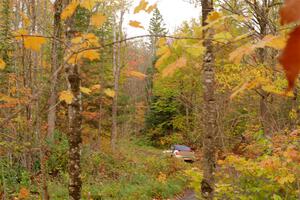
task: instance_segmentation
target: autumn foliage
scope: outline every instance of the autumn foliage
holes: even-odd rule
[[[295,81],[300,71],[300,27],[299,25],[289,34],[289,38],[281,56],[279,60],[280,62],[283,66],[284,67],[289,84],[289,89],[290,89],[295,85]],[[298,22],[300,19],[300,2],[297,0],[286,0],[284,6],[280,9],[281,23],[283,25]]]

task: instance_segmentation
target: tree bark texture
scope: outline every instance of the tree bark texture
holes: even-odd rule
[[[214,174],[215,170],[215,158],[216,148],[215,139],[217,135],[216,110],[215,85],[214,52],[212,40],[213,36],[213,29],[209,28],[204,33],[204,40],[203,44],[206,49],[203,60],[203,76],[204,98],[204,104],[203,115],[205,119],[204,124],[203,147],[203,179],[201,184],[201,188],[202,198],[212,200],[214,196],[215,184]],[[206,20],[210,12],[213,11],[213,0],[202,0],[202,24],[203,26],[207,25]]]
[[[81,153],[81,145],[82,141],[81,132],[82,119],[81,110],[81,91],[80,93],[81,80],[79,70],[79,64],[71,64],[65,67],[68,81],[68,85],[71,91],[73,96],[73,100],[71,104],[70,103],[68,107],[69,121],[69,130],[68,135],[69,149],[68,153],[69,158],[68,162],[69,184],[69,200],[80,200],[81,198],[82,181],[81,178],[81,167],[80,163]],[[75,36],[74,17],[76,13],[71,17],[66,20],[66,37],[69,42]],[[69,3],[69,0],[65,3]]]
[[[58,75],[57,70],[61,64],[61,54],[60,49],[61,49],[59,40],[61,37],[62,32],[61,21],[61,14],[63,6],[63,0],[56,0],[54,4],[54,22],[53,24],[54,28],[53,32],[54,38],[52,41],[51,54],[51,63],[52,77],[50,78],[51,82],[51,88],[49,101],[48,124],[48,136],[52,137],[55,129],[56,117],[56,113],[57,91],[57,83]]]

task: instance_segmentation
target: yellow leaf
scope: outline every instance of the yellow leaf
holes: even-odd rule
[[[158,42],[157,40],[157,45],[160,47],[164,46],[166,43],[166,38],[159,38]]]
[[[93,85],[91,88],[92,91],[100,90],[101,89],[101,85],[99,84],[95,84],[97,85]]]
[[[92,16],[91,17],[90,21],[91,25],[96,26],[94,27],[100,28],[105,22],[107,18],[107,17],[102,14],[98,13],[100,14],[96,14]]]
[[[146,9],[148,5],[148,2],[144,0],[141,0],[138,6],[136,6],[134,10],[134,14],[136,14],[143,10],[147,10]]]
[[[138,78],[138,79],[143,80],[147,77],[145,74],[137,71],[132,70],[127,72],[127,76]]]
[[[79,1],[77,0],[71,0],[73,1],[69,4],[67,6],[62,12],[61,15],[61,19],[64,20],[65,20],[73,15],[77,8],[79,4]]]
[[[18,198],[21,199],[27,199],[29,196],[30,192],[27,190],[29,189],[27,189],[23,187],[22,187],[19,192]]]
[[[242,40],[246,38],[247,38],[253,34],[253,32],[251,31],[247,33],[236,37],[232,40],[234,42]]]
[[[85,8],[90,11],[92,11],[92,10],[96,4],[97,1],[95,0],[82,0],[82,2],[80,4],[81,7]]]
[[[80,44],[82,41],[82,37],[80,36],[74,38],[72,38],[71,41],[72,44]]]
[[[173,63],[167,66],[162,72],[162,76],[164,77],[172,75],[176,70],[177,69],[184,67],[187,65],[187,59],[184,57],[182,57],[180,58]]]
[[[228,41],[231,40],[233,38],[231,34],[229,32],[225,31],[226,32],[221,32],[214,35],[214,41],[224,43],[230,42]]]
[[[80,91],[85,94],[90,95],[90,94],[92,91],[88,88],[84,87],[80,87]]]
[[[0,60],[0,70],[3,70],[5,68],[6,64],[1,58]]]
[[[263,40],[267,41],[266,42],[266,46],[279,50],[281,50],[285,47],[286,43],[286,38],[282,36],[278,36],[268,35],[266,36],[265,36]]]
[[[169,47],[168,46],[164,46],[160,48],[156,51],[156,56],[160,56],[165,54],[170,51]]]
[[[144,28],[141,24],[140,22],[136,21],[134,21],[130,20],[129,25],[133,27],[138,28],[144,29]]]
[[[229,60],[235,63],[235,64],[239,64],[241,61],[244,55],[250,54],[254,49],[252,45],[250,44],[246,44],[238,48],[229,54]]]
[[[90,60],[91,61],[95,60],[100,59],[100,55],[98,51],[96,50],[87,50],[83,52],[82,53],[82,58],[85,58]]]
[[[212,12],[210,12],[208,16],[206,21],[209,23],[210,22],[216,21],[217,20],[222,17],[221,13],[214,11]]]
[[[203,55],[204,51],[205,51],[205,47],[204,47],[201,45],[195,45],[191,47],[187,47],[186,50],[188,53],[194,57],[196,57],[196,58],[202,55]]]
[[[146,12],[149,14],[155,9],[157,8],[157,3],[156,3],[152,5],[147,8]]]
[[[21,12],[20,11],[20,15],[22,18],[22,22],[23,20],[24,27],[28,27],[30,24],[30,19],[29,18],[25,13]]]
[[[295,180],[295,176],[292,174],[288,174],[288,175],[278,178],[278,180],[277,180],[279,184],[283,185],[287,183],[293,183]]]
[[[61,91],[59,95],[59,99],[60,101],[64,101],[68,104],[71,104],[73,101],[74,97],[71,91],[63,91],[62,92]]]
[[[112,97],[112,99],[115,95],[115,91],[109,88],[108,88],[104,90],[104,92],[108,97]]]
[[[159,58],[155,64],[155,67],[158,68],[162,65],[165,61],[166,60],[171,56],[171,52],[169,48],[167,48],[166,52]]]
[[[13,33],[16,40],[22,40],[23,36],[28,35],[28,31],[24,29],[20,29],[18,30]]]
[[[24,46],[26,49],[30,49],[34,51],[40,51],[41,46],[46,42],[46,39],[42,37],[36,36],[27,36],[23,37],[24,39]]]
[[[84,41],[88,41],[88,46],[100,46],[97,36],[92,33],[86,33],[88,34],[83,34],[83,36],[82,36],[84,40]]]
[[[82,55],[82,53],[77,53],[75,54],[74,54],[69,57],[65,57],[65,59],[66,59],[68,64],[75,64],[81,59]]]

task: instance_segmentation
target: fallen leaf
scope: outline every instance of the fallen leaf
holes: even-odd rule
[[[22,187],[19,192],[19,196],[18,194],[19,199],[27,199],[29,196],[30,192],[27,190],[29,189],[27,189],[23,187]]]

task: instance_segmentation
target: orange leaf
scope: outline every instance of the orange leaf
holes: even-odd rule
[[[281,23],[282,25],[291,23],[300,20],[300,1],[298,0],[285,0],[285,2],[284,6],[280,9]]]
[[[25,199],[29,197],[29,193],[28,189],[27,189],[23,187],[22,187],[19,192],[19,196],[18,194],[19,199]]]
[[[295,83],[297,77],[300,71],[300,26],[299,26],[293,30],[290,34],[286,46],[283,51],[279,59],[279,61],[282,65],[285,71],[286,77],[287,77],[289,86],[288,87],[289,90],[292,89]]]

